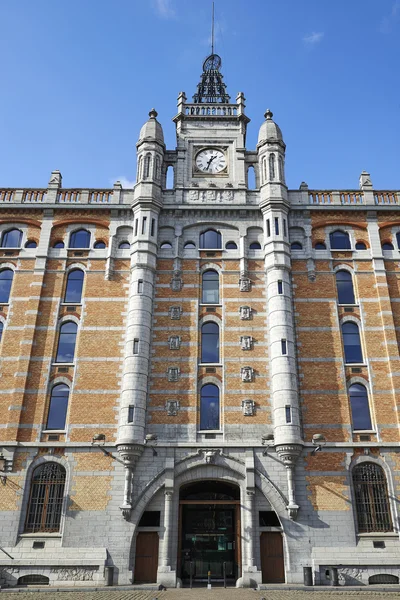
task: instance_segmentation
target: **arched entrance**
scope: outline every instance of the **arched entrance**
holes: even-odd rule
[[[188,581],[192,572],[193,581],[206,581],[209,570],[213,581],[223,581],[225,569],[227,581],[234,583],[239,576],[240,554],[240,488],[235,484],[212,480],[203,480],[183,486],[180,491],[179,504],[179,535],[178,558],[178,572],[183,581]]]

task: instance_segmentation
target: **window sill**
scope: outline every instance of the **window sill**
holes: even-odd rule
[[[198,367],[221,367],[224,365],[221,363],[198,363]]]
[[[59,362],[54,362],[53,361],[52,366],[74,366],[75,363]]]
[[[353,430],[353,434],[375,434],[378,433],[374,430]]]
[[[375,538],[384,537],[391,538],[391,537],[395,538],[399,538],[399,534],[393,531],[389,532],[379,532],[359,533],[358,532],[357,537],[361,539]]]
[[[338,303],[338,306],[341,307],[359,307],[359,304],[352,304],[342,303]]]
[[[21,533],[20,532],[19,537],[26,538],[36,538],[40,537],[51,538],[61,538],[62,534],[59,532],[50,533],[42,532],[33,533],[29,532],[30,533]]]
[[[200,303],[199,306],[202,307],[202,306],[209,307],[222,307],[222,304],[220,303]]]
[[[65,434],[66,432],[66,430],[64,429],[46,429],[41,431],[42,434]]]
[[[198,429],[197,434],[223,434],[223,431],[221,430],[199,430]]]
[[[366,367],[369,366],[365,363],[345,363],[345,367]]]

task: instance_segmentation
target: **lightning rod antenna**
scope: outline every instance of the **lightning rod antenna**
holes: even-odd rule
[[[211,46],[211,54],[214,54],[214,0],[212,3],[212,25]]]

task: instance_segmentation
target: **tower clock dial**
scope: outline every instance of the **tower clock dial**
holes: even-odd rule
[[[223,151],[213,148],[200,151],[197,155],[195,161],[196,166],[198,170],[206,174],[218,174],[226,170],[227,164],[226,157]]]

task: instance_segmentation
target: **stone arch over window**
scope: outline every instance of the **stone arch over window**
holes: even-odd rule
[[[200,249],[222,249],[222,238],[221,233],[211,228],[204,231],[200,234]]]
[[[273,153],[272,152],[269,156],[269,179],[270,181],[274,181],[276,177],[276,173],[275,154]]]
[[[10,268],[3,268],[0,272],[0,304],[7,304],[9,301],[10,294],[12,286],[14,274],[14,270]]]
[[[105,241],[101,240],[96,240],[93,247],[95,249],[105,249],[106,247],[106,245]]]
[[[262,164],[262,179],[264,184],[266,182],[268,178],[267,169],[267,158],[265,157],[263,157]]]
[[[66,475],[66,469],[57,462],[50,461],[46,461],[34,469],[32,473],[25,526],[25,532],[30,533],[41,532],[50,533],[59,532],[60,526],[65,487]]]
[[[249,227],[246,233],[246,237],[249,250],[257,250],[261,249],[263,242],[264,233],[262,227]]]
[[[326,244],[323,242],[319,241],[315,243],[314,249],[317,250],[326,250]]]
[[[214,321],[208,320],[201,325],[201,363],[219,363],[220,353],[220,330],[219,325]]]
[[[3,248],[20,248],[22,243],[23,233],[21,229],[15,228],[11,228],[4,231],[1,238],[1,242],[0,246]]]
[[[48,430],[64,430],[65,428],[68,409],[69,398],[70,390],[69,386],[64,383],[57,383],[52,387],[50,397],[46,428]]]
[[[90,248],[91,235],[89,230],[81,228],[74,231],[70,233],[69,248],[81,248],[83,249]]]
[[[184,243],[184,249],[188,250],[192,249],[196,249],[196,244],[192,241],[188,241]]]
[[[225,249],[228,250],[237,250],[237,246],[236,242],[232,241],[228,241],[225,246]]]
[[[383,241],[382,244],[382,250],[394,250],[394,247],[392,242],[390,241]]]
[[[18,586],[24,586],[33,585],[40,586],[45,585],[49,585],[49,577],[39,574],[28,574],[18,578],[17,583]]]
[[[343,341],[345,360],[345,364],[363,363],[363,357],[359,326],[354,320],[347,320],[342,323],[341,328]]]
[[[208,269],[202,273],[202,304],[219,304],[219,273],[214,269]]]
[[[74,361],[78,324],[71,320],[66,320],[59,326],[59,332],[57,350],[55,361],[57,363],[71,363]]]
[[[152,158],[150,153],[147,153],[144,158],[144,162],[143,179],[147,179],[150,177],[151,165],[151,158]]]
[[[367,246],[365,242],[363,241],[356,241],[355,248],[357,250],[366,250],[367,248]]]
[[[352,477],[355,502],[355,508],[358,530],[359,533],[381,532],[388,532],[393,530],[387,481],[386,475],[384,469],[377,462],[368,460],[359,463],[354,466],[352,470]]]
[[[220,430],[220,389],[216,384],[210,383],[206,383],[201,387],[200,394],[200,430]]]
[[[355,381],[351,383],[348,388],[348,393],[351,411],[353,429],[354,431],[361,430],[371,430],[373,429],[367,388],[364,382]]]
[[[37,241],[33,239],[29,239],[25,244],[24,248],[30,249],[37,248]]]
[[[296,241],[291,243],[291,250],[302,250],[303,248],[302,244],[300,242]]]
[[[355,304],[355,298],[353,280],[352,273],[345,269],[338,269],[335,273],[337,293],[338,299],[339,304]]]
[[[137,166],[137,181],[139,181],[141,180],[141,176],[143,163],[143,157],[141,156],[139,156]]]
[[[297,226],[290,226],[289,229],[289,240],[291,244],[291,250],[300,250],[304,248],[306,244],[306,238],[304,228]],[[293,244],[300,244],[300,249],[298,246],[293,249]]]
[[[171,249],[174,247],[175,239],[175,231],[173,227],[160,227],[158,234],[158,244],[161,249],[167,248]],[[169,246],[165,245],[169,243]]]
[[[278,158],[278,162],[279,180],[284,183],[285,183],[285,179],[284,160],[283,158],[280,154]]]
[[[349,233],[340,229],[336,229],[330,233],[330,246],[332,250],[350,250],[351,246]]]
[[[154,177],[155,181],[159,182],[160,181],[161,173],[161,158],[158,156],[156,156],[154,162]]]
[[[83,270],[79,268],[75,268],[68,272],[64,298],[64,303],[73,303],[77,304],[81,303],[84,280],[85,274]]]

